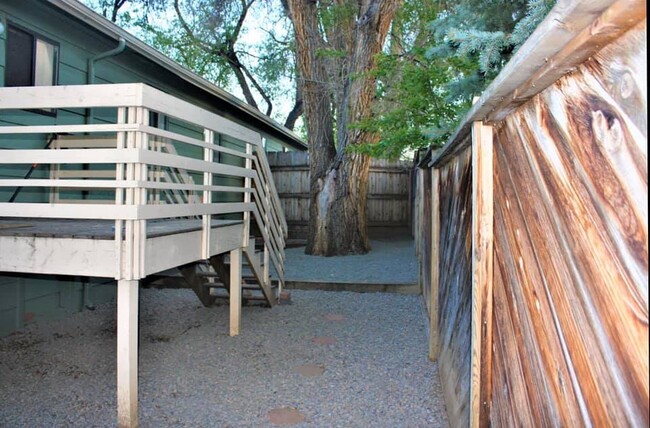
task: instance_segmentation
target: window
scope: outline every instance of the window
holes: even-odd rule
[[[51,86],[57,83],[59,45],[39,35],[30,32],[12,24],[8,24],[7,33],[5,75],[5,86]]]

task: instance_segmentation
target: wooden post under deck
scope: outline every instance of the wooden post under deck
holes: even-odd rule
[[[237,248],[237,249],[230,251],[230,321],[230,336],[234,336],[238,335],[240,330],[241,316],[241,274],[242,252],[241,248]]]
[[[138,306],[139,280],[119,280],[117,287],[117,387],[118,427],[136,427],[138,423],[137,411],[138,407]]]

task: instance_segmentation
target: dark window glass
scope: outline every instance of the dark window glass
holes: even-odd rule
[[[59,51],[59,45],[39,35],[10,24],[7,31],[5,79],[5,86],[51,86],[57,84],[57,70]]]
[[[15,27],[9,26],[7,35],[6,52],[5,86],[9,87],[14,86],[32,86],[34,83],[33,77],[34,77],[33,69],[34,59],[34,36]]]

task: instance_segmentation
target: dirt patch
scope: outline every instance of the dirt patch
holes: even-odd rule
[[[320,376],[324,373],[325,369],[324,365],[310,364],[306,364],[308,365],[303,365],[295,367],[294,371],[306,377],[316,377]]]
[[[299,423],[304,422],[306,419],[305,415],[300,412],[296,409],[291,407],[283,407],[274,409],[268,412],[268,418],[271,423],[275,425],[282,426],[288,426],[295,425]]]
[[[345,318],[345,316],[341,314],[335,313],[329,313],[324,315],[324,318],[329,321],[336,321],[334,322],[343,321]]]
[[[329,336],[318,336],[314,338],[313,337],[312,341],[314,344],[321,345],[332,345],[337,343],[337,342],[336,338]]]

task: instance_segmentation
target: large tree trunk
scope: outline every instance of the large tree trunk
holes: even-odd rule
[[[368,235],[366,205],[368,189],[368,175],[370,160],[367,155],[349,153],[344,155],[338,166],[331,166],[327,171],[324,177],[311,181],[310,219],[308,239],[306,253],[326,256],[365,253],[370,250]]]
[[[358,12],[355,18],[335,23],[336,29],[325,28],[328,37],[323,37],[318,8],[332,6],[312,0],[288,0],[295,32],[297,61],[302,80],[304,103],[310,154],[310,217],[306,253],[327,256],[366,252],[370,250],[366,209],[370,158],[354,151],[354,146],[363,143],[376,143],[379,136],[357,129],[352,125],[371,115],[377,80],[368,73],[376,67],[376,57],[382,47],[400,0],[368,0],[361,2],[351,1],[347,6]],[[322,54],[328,49],[345,50],[345,58]],[[334,137],[334,114],[337,119],[336,141]],[[338,8],[347,0],[338,0]]]

